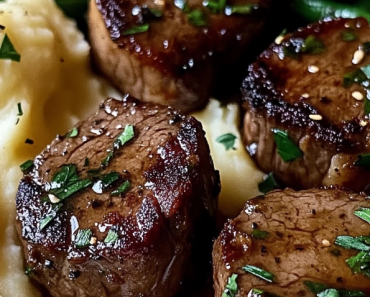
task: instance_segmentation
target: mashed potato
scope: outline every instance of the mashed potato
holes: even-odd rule
[[[29,159],[33,159],[57,134],[63,134],[70,129],[72,125],[96,111],[99,103],[109,95],[120,98],[119,94],[103,80],[92,73],[89,62],[89,46],[73,22],[66,19],[52,0],[10,0],[0,3],[0,25],[7,27],[0,34],[0,42],[6,32],[16,49],[21,55],[21,61],[0,60],[0,178],[0,296],[5,297],[37,296],[41,295],[30,283],[24,273],[22,251],[14,228],[15,214],[15,197],[18,184],[22,174],[18,165]],[[255,169],[242,147],[237,127],[238,117],[237,106],[233,105],[221,108],[216,101],[212,101],[206,110],[195,115],[203,122],[210,144],[216,167],[220,170],[223,188],[220,200],[221,211],[228,215],[234,215],[240,210],[246,199],[257,194],[257,182],[262,179],[262,174]],[[224,147],[215,141],[218,136],[230,132],[237,136],[234,150],[226,151]],[[24,115],[18,115],[18,102],[22,109]],[[27,139],[32,140],[33,144],[26,143]]]

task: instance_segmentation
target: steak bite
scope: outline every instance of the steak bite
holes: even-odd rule
[[[358,191],[366,190],[370,182],[370,173],[365,154],[370,153],[369,140],[369,125],[370,73],[366,67],[370,62],[370,26],[364,18],[356,19],[336,19],[319,22],[285,36],[280,44],[274,43],[249,67],[247,76],[243,82],[243,105],[245,112],[243,130],[243,137],[248,150],[260,168],[266,172],[273,172],[283,184],[298,189],[335,184]]]
[[[143,103],[128,97],[121,101],[107,99],[94,116],[79,124],[65,136],[56,138],[35,160],[33,169],[21,179],[16,199],[17,215],[17,229],[22,240],[28,269],[32,277],[46,287],[53,296],[173,296],[178,290],[187,273],[196,262],[198,271],[210,261],[203,253],[210,255],[213,231],[213,216],[216,210],[219,187],[219,177],[213,166],[201,124],[192,117],[187,118],[164,106]]]
[[[266,19],[270,12],[270,0],[229,0],[226,8],[216,1],[205,2],[201,0],[182,1],[164,0],[159,1],[147,0],[132,1],[128,0],[91,0],[89,12],[89,29],[93,56],[97,66],[122,92],[131,94],[141,100],[169,105],[186,112],[205,105],[209,97],[212,83],[217,67],[235,65],[246,53],[250,53],[258,41]]]
[[[291,189],[273,191],[264,196],[260,196],[248,201],[239,216],[227,222],[214,245],[213,256],[215,296],[308,296],[370,296],[370,239],[370,221],[361,220],[360,214],[370,213],[370,201],[363,196],[349,191],[334,189],[319,190],[314,189],[297,192]],[[340,295],[323,295],[324,290],[338,291],[348,290],[353,292]],[[349,242],[363,243],[362,250],[356,250]],[[233,281],[236,281],[237,289],[232,287]],[[352,270],[349,265],[351,261],[353,265]],[[232,289],[235,295],[229,294]]]

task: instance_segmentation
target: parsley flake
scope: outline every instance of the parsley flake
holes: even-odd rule
[[[147,22],[146,24],[138,25],[139,26],[134,26],[123,31],[122,34],[122,35],[127,36],[125,35],[130,35],[142,33],[147,32],[149,29],[149,25]]]
[[[335,244],[340,246],[346,249],[354,249],[362,251],[368,251],[370,250],[370,246],[362,242],[362,237],[341,236],[340,236],[338,236],[335,241]]]
[[[241,14],[243,15],[251,13],[254,7],[254,4],[247,4],[243,5],[237,5],[227,6],[225,10],[225,14],[228,15],[237,14]]]
[[[104,243],[111,244],[115,243],[118,239],[118,235],[116,231],[111,229],[108,232],[108,233],[105,239],[104,238]]]
[[[342,40],[347,42],[354,41],[358,39],[357,35],[351,30],[345,30],[341,32],[341,38]]]
[[[338,297],[340,296],[338,291],[335,289],[328,289],[324,291],[317,294],[317,297]]]
[[[289,162],[294,160],[300,157],[302,157],[303,154],[299,147],[290,139],[287,132],[283,130],[277,129],[273,129],[272,131],[274,135],[275,142],[277,147],[277,152],[284,162]]]
[[[234,134],[230,133],[227,133],[220,136],[216,139],[216,142],[223,144],[225,146],[226,150],[232,149],[236,149],[234,147],[236,138],[237,138]]]
[[[77,234],[75,240],[75,246],[78,248],[84,248],[90,245],[90,241],[92,236],[92,231],[89,229],[80,229]]]
[[[28,160],[26,161],[20,165],[20,167],[21,171],[25,174],[31,171],[34,165],[34,164],[33,160]]]
[[[252,234],[253,237],[257,239],[264,239],[268,236],[269,232],[260,230],[258,229],[253,229]]]
[[[271,283],[274,279],[274,275],[272,273],[255,266],[249,265],[247,265],[242,267],[243,270],[256,276],[266,281]]]
[[[228,279],[224,292],[222,293],[222,297],[235,297],[238,291],[238,286],[236,280],[236,278],[239,276],[236,274],[232,274]]]
[[[271,172],[266,176],[265,176],[264,180],[258,184],[258,190],[263,193],[266,193],[275,189],[281,188],[280,187],[280,186],[276,180],[274,175],[273,172]]]
[[[206,15],[205,15],[203,11],[199,9],[195,9],[187,14],[188,20],[191,25],[198,27],[202,27],[207,25]]]
[[[111,195],[116,196],[117,196],[126,192],[127,192],[131,185],[129,181],[127,180],[121,184],[117,189],[111,192]]]
[[[16,51],[14,47],[7,34],[5,34],[2,43],[0,47],[0,59],[8,59],[16,62],[20,62],[21,58],[20,54]]]
[[[368,223],[370,224],[370,208],[361,208],[360,210],[354,211],[354,214],[358,217],[362,219]]]
[[[67,133],[66,137],[69,138],[73,138],[77,136],[78,136],[78,134],[79,132],[77,127],[73,127],[71,131]]]
[[[50,209],[46,214],[39,222],[39,226],[40,230],[43,230],[56,216],[58,212],[62,206],[62,204],[57,204],[57,205]]]

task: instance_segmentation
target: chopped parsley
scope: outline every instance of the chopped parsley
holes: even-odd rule
[[[365,243],[363,243],[362,237],[341,236],[338,236],[335,241],[335,244],[340,246],[346,249],[354,249],[362,251],[368,251],[370,250],[370,246]]]
[[[257,239],[264,239],[268,236],[269,232],[260,230],[258,229],[253,229],[252,234],[253,237]]]
[[[23,112],[22,107],[20,102],[17,104],[18,112],[17,116],[22,116],[23,114]]]
[[[207,25],[207,21],[205,13],[201,10],[199,9],[195,9],[187,13],[188,20],[191,25],[198,27],[202,27]]]
[[[228,279],[224,292],[222,293],[222,297],[235,297],[238,291],[238,286],[236,280],[238,276],[237,274],[232,274]]]
[[[272,273],[255,266],[249,265],[247,265],[242,267],[243,270],[256,276],[270,283],[274,281],[274,274],[272,274]]]
[[[254,4],[246,4],[244,5],[238,5],[226,6],[225,13],[226,15],[239,14],[243,14],[243,15],[251,13],[254,7]]]
[[[90,245],[90,241],[92,236],[92,231],[89,229],[80,229],[77,234],[75,240],[75,246],[78,248],[84,248]]]
[[[67,133],[66,137],[69,138],[73,138],[77,136],[78,136],[78,134],[79,132],[77,127],[74,127],[71,131]]]
[[[2,42],[0,46],[0,59],[8,59],[13,61],[20,62],[21,58],[21,56],[15,49],[7,34],[5,34],[5,35]]]
[[[220,136],[216,139],[216,142],[220,143],[224,145],[226,150],[232,149],[236,149],[234,147],[236,138],[237,138],[234,134],[230,133],[227,133]]]
[[[263,193],[266,193],[275,189],[281,188],[280,187],[280,186],[276,180],[274,175],[273,172],[271,172],[266,176],[265,176],[264,180],[258,184],[258,190]]]
[[[277,152],[284,162],[289,162],[294,160],[300,157],[302,157],[303,154],[299,147],[290,139],[287,132],[283,130],[277,129],[273,129],[272,131],[274,135],[275,142],[277,147]]]
[[[40,230],[43,230],[56,216],[58,212],[62,206],[62,204],[57,204],[49,210],[46,214],[39,222],[39,226]]]
[[[21,171],[25,174],[31,171],[34,165],[34,164],[33,160],[28,160],[26,161],[20,165],[20,167]]]
[[[347,42],[354,41],[358,39],[358,37],[355,32],[352,31],[354,30],[345,30],[341,32],[341,38],[342,40]]]
[[[149,29],[149,25],[150,24],[146,23],[141,25],[131,27],[127,29],[122,32],[122,35],[130,35],[142,33],[147,32]]]
[[[340,296],[338,291],[335,289],[329,289],[325,290],[317,294],[317,297],[338,297]]]
[[[117,196],[124,193],[129,189],[131,185],[129,181],[127,180],[121,184],[117,189],[111,192],[111,195],[116,196]]]
[[[338,289],[330,288],[326,285],[322,283],[320,283],[309,281],[303,281],[304,285],[313,293],[317,296],[325,296],[329,297],[329,296],[350,297],[358,297],[365,296],[364,292],[359,291],[342,289]],[[339,294],[337,295],[326,295],[328,294]]]
[[[368,251],[361,251],[356,255],[346,260],[346,262],[349,266],[351,269],[353,273],[359,273],[364,275],[369,278],[370,278],[370,255]]]
[[[211,0],[203,2],[203,5],[207,7],[213,13],[221,13],[225,10],[226,4],[226,0],[221,0],[213,1],[215,0]]]
[[[370,224],[370,208],[361,208],[361,209],[354,212],[355,215]]]
[[[370,55],[370,42],[364,42],[361,46],[362,50],[368,55]]]
[[[321,53],[325,50],[325,46],[323,42],[313,35],[309,35],[304,41],[301,50],[302,53],[313,54],[317,54]]]
[[[113,149],[112,151],[109,152],[106,158],[102,161],[101,165],[105,167],[107,167],[109,163],[113,157],[114,153]]]
[[[118,235],[116,231],[111,229],[108,232],[108,233],[105,239],[104,238],[104,243],[111,244],[115,243],[118,239]]]

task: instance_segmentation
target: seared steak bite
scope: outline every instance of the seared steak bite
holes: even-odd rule
[[[17,212],[17,228],[23,243],[27,266],[31,276],[43,285],[54,296],[173,296],[178,290],[187,270],[196,262],[198,271],[209,260],[201,254],[210,250],[213,216],[216,210],[219,187],[218,173],[214,169],[201,124],[192,117],[186,118],[170,108],[158,105],[143,103],[127,97],[123,102],[108,98],[94,116],[79,124],[66,136],[58,137],[35,159],[33,170],[24,176],[20,184],[16,200]],[[209,242],[202,247],[198,242]]]
[[[270,12],[270,0],[229,0],[226,8],[218,0],[205,2],[201,0],[183,1],[163,0],[159,1],[143,0],[136,1],[124,0],[91,0],[89,14],[89,26],[93,57],[99,69],[110,78],[121,91],[131,94],[141,100],[169,105],[186,112],[205,105],[209,97],[212,81],[217,68],[227,65],[233,65],[257,44],[267,16]],[[228,16],[223,12],[228,10]]]
[[[277,178],[286,185],[296,189],[309,188],[322,185],[337,184],[358,191],[366,189],[370,182],[370,173],[365,154],[370,152],[369,141],[369,105],[370,93],[369,82],[370,72],[363,67],[370,64],[370,27],[365,19],[337,19],[324,21],[311,25],[292,34],[286,35],[280,44],[274,43],[249,67],[248,74],[243,83],[243,106],[245,111],[243,133],[246,146],[260,168],[266,172],[274,172]]]
[[[361,220],[361,215],[370,214],[370,201],[363,196],[349,191],[334,189],[321,190],[315,189],[297,192],[290,189],[273,191],[264,196],[260,196],[248,201],[239,216],[227,222],[214,245],[213,257],[215,296],[308,296],[370,296],[370,238],[370,221]],[[322,293],[326,290],[333,292],[342,292],[341,295],[326,295]],[[342,290],[348,290],[345,295]],[[354,248],[355,241],[358,249]]]

